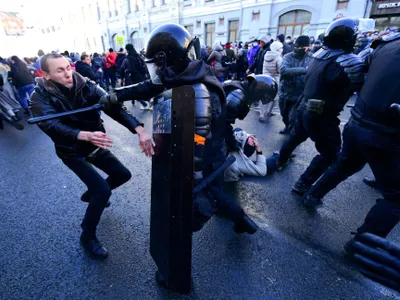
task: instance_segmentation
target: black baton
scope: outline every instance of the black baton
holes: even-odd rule
[[[63,117],[77,114],[89,111],[97,110],[101,110],[105,109],[103,104],[96,104],[92,106],[79,109],[60,113],[42,116],[32,118],[28,119],[28,124],[33,124],[41,122],[59,118]]]
[[[235,157],[231,156],[227,158],[224,163],[208,176],[202,180],[199,184],[194,187],[194,193],[198,193],[199,192],[212,182],[219,174],[223,172],[231,165],[236,161]]]

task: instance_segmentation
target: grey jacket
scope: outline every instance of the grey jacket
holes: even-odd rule
[[[282,60],[281,54],[279,52],[275,51],[268,51],[265,55],[264,57],[263,70],[262,74],[268,75],[272,77],[276,80],[277,83],[279,83],[279,79],[280,71],[279,71]]]
[[[226,71],[227,71],[227,68],[223,67],[222,64],[222,58],[225,53],[223,52],[225,51],[216,51],[214,50],[211,54],[207,60],[207,63],[210,64],[214,61],[214,67],[215,75],[216,77],[220,77],[224,76]]]
[[[305,75],[307,72],[308,64],[310,63],[311,57],[308,53],[301,60],[296,58],[293,53],[289,53],[284,56],[280,68],[280,74],[279,97],[287,100],[293,102],[297,101],[297,100],[302,93],[304,89],[305,83]]]

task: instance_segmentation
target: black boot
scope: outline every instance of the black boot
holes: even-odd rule
[[[304,195],[311,187],[312,186],[305,183],[301,178],[293,185],[292,190],[292,191],[300,195]]]
[[[365,177],[363,180],[364,183],[369,186],[373,188],[377,188],[378,186],[377,187],[377,182],[375,178],[372,179],[368,177]]]
[[[89,203],[91,199],[91,197],[88,191],[86,191],[81,197],[81,201],[84,202]],[[110,201],[106,201],[108,202],[106,203],[105,208],[111,207],[109,206],[111,205]]]
[[[257,224],[253,221],[245,214],[244,215],[243,219],[240,220],[235,223],[234,227],[234,231],[239,234],[244,233],[254,234],[258,229],[258,228]]]
[[[107,258],[108,256],[108,252],[102,245],[98,240],[95,235],[87,235],[83,232],[80,238],[80,244],[91,258],[99,260],[103,260]]]

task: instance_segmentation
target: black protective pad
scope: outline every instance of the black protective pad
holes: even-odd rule
[[[169,288],[180,293],[189,293],[191,286],[192,219],[194,172],[194,103],[195,97],[193,88],[189,86],[183,86],[172,90],[172,100],[161,101],[154,106],[153,119],[153,135],[156,145],[155,154],[152,159],[151,217],[150,232],[150,252],[161,274]]]

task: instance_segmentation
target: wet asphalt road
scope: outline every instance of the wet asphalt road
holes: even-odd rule
[[[261,228],[255,235],[238,235],[233,232],[231,223],[221,217],[214,217],[201,232],[195,234],[193,240],[193,289],[189,295],[183,296],[165,291],[157,286],[154,279],[156,267],[149,253],[150,180],[151,162],[139,150],[137,137],[109,118],[105,117],[108,134],[114,141],[113,152],[133,173],[131,181],[114,191],[111,199],[112,205],[103,215],[97,235],[111,253],[109,259],[103,262],[90,260],[79,246],[80,222],[86,207],[79,199],[85,188],[78,178],[56,157],[51,140],[34,125],[27,125],[25,131],[17,131],[7,125],[0,135],[0,299],[236,299],[400,299],[400,295],[361,276],[341,253],[343,244],[351,237],[350,233],[360,225],[379,194],[362,183],[362,178],[370,173],[368,167],[346,181],[325,198],[324,205],[311,215],[299,203],[299,197],[290,192],[291,187],[316,153],[312,143],[308,141],[295,150],[297,155],[283,171],[263,178],[246,178],[236,184],[227,185],[227,189],[240,201],[247,213],[255,219]],[[238,126],[258,136],[265,155],[278,150],[285,137],[277,133],[282,127],[279,114],[270,118],[266,124],[259,123],[257,111],[251,111],[245,122],[238,122]],[[150,128],[151,113],[138,110],[129,103],[128,107]],[[400,244],[400,229],[396,228],[388,238]],[[347,108],[341,117],[344,124],[349,115]]]

